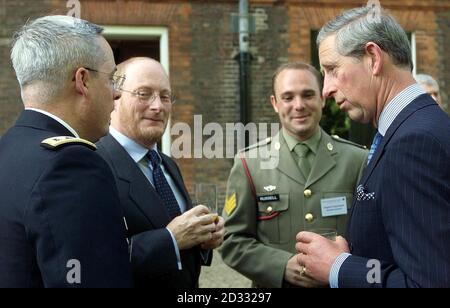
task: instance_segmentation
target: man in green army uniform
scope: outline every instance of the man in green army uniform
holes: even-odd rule
[[[304,275],[304,269],[297,263],[295,254],[296,233],[305,230],[316,230],[320,228],[332,228],[341,236],[345,233],[348,211],[352,203],[352,197],[366,163],[367,151],[361,146],[335,136],[332,137],[322,130],[319,124],[325,102],[322,95],[322,78],[319,72],[310,65],[300,62],[284,64],[275,73],[272,80],[272,91],[271,102],[275,111],[279,116],[282,128],[278,134],[246,149],[237,155],[228,180],[226,201],[224,211],[226,234],[220,252],[225,263],[253,281],[253,285],[259,287],[317,287],[317,283]]]

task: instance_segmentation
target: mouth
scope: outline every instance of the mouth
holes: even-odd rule
[[[303,120],[307,119],[310,115],[300,115],[292,117],[293,120]]]
[[[163,119],[159,118],[149,117],[143,117],[144,120],[146,120],[154,122],[163,122]]]
[[[164,125],[164,123],[163,119],[157,118],[147,117],[142,118],[142,120],[150,126],[156,126],[160,127],[160,126]]]

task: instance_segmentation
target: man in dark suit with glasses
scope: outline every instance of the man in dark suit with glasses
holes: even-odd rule
[[[131,260],[133,269],[135,287],[176,287],[189,288],[198,286],[198,281],[201,265],[209,265],[212,257],[212,249],[218,247],[223,242],[224,228],[223,218],[211,213],[205,205],[193,206],[178,167],[174,161],[158,149],[157,144],[166,129],[174,100],[168,76],[159,62],[148,58],[132,58],[118,65],[119,72],[127,75],[123,85],[121,98],[116,100],[115,109],[112,114],[109,134],[98,142],[99,152],[112,168],[129,228]]]

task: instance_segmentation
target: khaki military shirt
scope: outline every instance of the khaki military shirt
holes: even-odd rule
[[[331,137],[322,130],[309,176],[305,179],[282,133],[250,147],[243,152],[256,192],[256,201],[239,153],[235,159],[227,184],[227,196],[224,211],[226,233],[224,242],[219,250],[225,263],[253,281],[254,285],[266,287],[279,287],[283,285],[284,271],[288,260],[296,253],[295,246],[297,232],[319,228],[335,228],[339,235],[344,235],[348,215],[322,217],[321,199],[342,198],[349,211],[351,207],[353,194],[366,163],[368,152],[363,147],[337,137]]]

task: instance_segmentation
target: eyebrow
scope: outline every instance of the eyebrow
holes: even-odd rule
[[[331,63],[329,64],[322,64],[321,67],[321,73],[325,72],[324,71],[324,69],[327,70],[329,70],[338,66],[337,65],[336,63]]]
[[[155,89],[153,87],[144,85],[139,87],[135,90],[144,91],[155,91]],[[158,91],[162,94],[168,93],[170,94],[172,93],[171,89],[167,89],[165,88]]]
[[[309,89],[305,89],[299,92],[300,96],[301,95],[316,94],[317,92],[316,90],[307,88]],[[288,91],[281,93],[280,96],[281,97],[288,95],[294,95],[298,92],[292,91]]]

